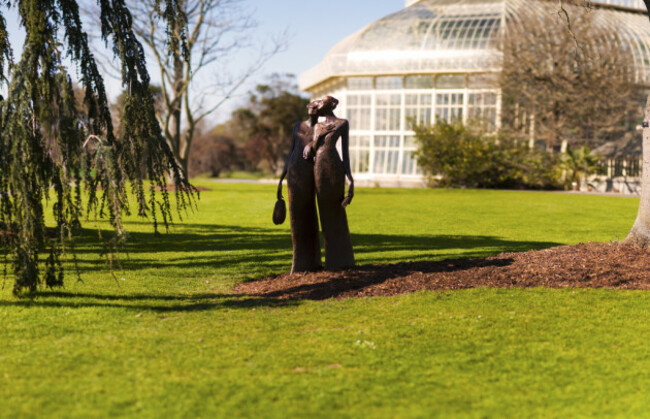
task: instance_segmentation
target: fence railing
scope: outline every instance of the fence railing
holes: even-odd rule
[[[643,162],[642,158],[613,158],[611,159],[606,159],[602,160],[598,174],[611,178],[618,177],[641,177],[642,171],[642,166]]]

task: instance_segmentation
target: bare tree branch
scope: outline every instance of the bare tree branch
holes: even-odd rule
[[[133,30],[147,48],[148,58],[159,67],[162,90],[163,113],[159,117],[167,140],[180,164],[187,170],[187,159],[197,124],[212,114],[228,100],[252,75],[256,74],[269,59],[285,48],[287,35],[283,34],[267,43],[264,47],[256,46],[252,33],[258,23],[253,19],[251,10],[247,8],[244,0],[186,0],[181,3],[187,23],[186,56],[179,50],[169,52],[167,27],[154,0],[126,0],[133,11]],[[254,51],[254,58],[244,70],[239,69],[237,78],[230,76],[227,67],[233,57],[245,51]],[[86,7],[86,17],[97,16],[92,7]],[[208,74],[217,79],[207,83]],[[171,37],[182,35],[173,33]]]
[[[597,146],[605,141],[621,137],[625,132],[625,125],[639,109],[634,98],[635,67],[633,57],[620,38],[612,34],[612,29],[604,26],[589,9],[559,1],[561,15],[569,20],[552,18],[558,12],[554,5],[537,2],[529,9],[523,8],[518,14],[518,22],[511,23],[502,43],[503,53],[503,70],[501,75],[504,109],[504,126],[514,128],[521,135],[528,135],[532,131],[537,139],[545,141],[549,150],[563,144]],[[581,45],[576,56],[566,53],[577,44]],[[570,21],[571,31],[565,30]]]

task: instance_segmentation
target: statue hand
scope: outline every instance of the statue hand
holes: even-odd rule
[[[309,158],[313,157],[313,149],[310,145],[306,145],[303,151],[303,158],[306,160],[311,159]]]
[[[344,208],[349,205],[350,205],[353,198],[354,194],[353,186],[350,186],[347,197],[344,198],[341,204]]]

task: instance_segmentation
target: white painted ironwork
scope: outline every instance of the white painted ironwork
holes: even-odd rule
[[[501,96],[498,86],[498,75],[501,69],[502,56],[499,47],[501,37],[508,26],[520,23],[518,17],[525,8],[546,14],[542,0],[407,0],[405,9],[372,23],[336,45],[319,65],[300,75],[300,87],[316,96],[331,94],[342,100],[338,111],[350,121],[350,154],[355,177],[373,181],[378,179],[405,180],[422,179],[413,155],[416,146],[412,124],[458,119],[471,124],[485,124],[490,131],[500,126]],[[642,0],[591,0],[610,7],[595,7],[596,23],[624,41],[633,50],[637,80],[641,85],[650,85],[650,25]]]

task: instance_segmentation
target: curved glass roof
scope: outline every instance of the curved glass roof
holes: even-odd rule
[[[501,54],[497,49],[499,32],[505,21],[516,21],[519,8],[539,4],[530,0],[422,0],[409,7],[376,21],[340,42],[331,50],[320,64],[301,75],[299,80],[301,88],[306,90],[333,77],[350,76],[455,72],[500,71]],[[600,9],[596,11],[602,25],[609,27],[630,44],[634,51],[640,80],[650,80],[650,23],[646,14],[614,9]],[[643,7],[640,0],[591,0],[595,2],[632,8]]]
[[[643,0],[590,0],[594,3],[597,3],[624,7],[637,9],[646,10]]]

